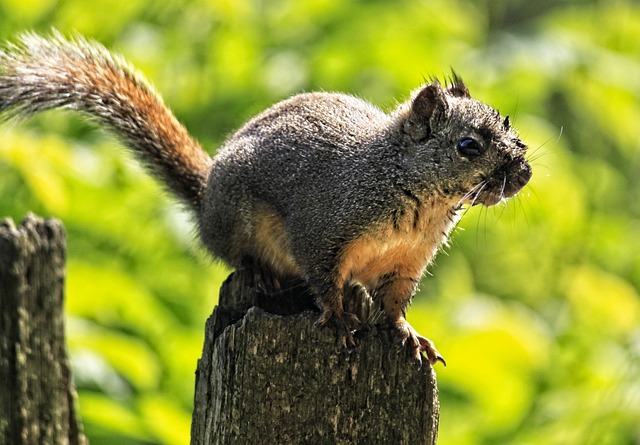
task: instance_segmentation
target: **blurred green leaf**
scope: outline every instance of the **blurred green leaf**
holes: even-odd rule
[[[98,6],[87,1],[0,0],[0,36],[5,40],[24,30],[80,32],[123,54],[153,82],[180,119],[212,154],[230,132],[271,104],[295,92],[317,90],[350,92],[391,110],[428,76],[449,73],[451,66],[464,77],[474,96],[509,114],[528,147],[535,174],[523,193],[503,206],[469,209],[445,252],[431,267],[407,316],[417,329],[435,341],[450,367],[438,370],[441,408],[440,442],[456,444],[571,444],[624,445],[640,442],[640,308],[640,144],[635,135],[640,113],[640,5],[634,1],[597,2],[593,0],[517,2],[451,0],[342,2],[337,0],[205,1],[109,1]],[[69,339],[79,383],[81,413],[92,444],[186,443],[196,364],[201,351],[204,324],[229,269],[211,260],[197,247],[192,223],[116,142],[69,113],[52,113],[0,129],[0,211],[19,220],[27,210],[60,217],[67,227],[69,251],[68,285]]]
[[[94,425],[98,426],[96,437],[91,437],[91,443],[135,443],[134,440],[140,443],[147,442],[152,439],[150,434],[148,434],[138,414],[122,404],[120,404],[100,394],[93,394],[85,391],[80,398],[79,402],[83,420],[87,426]]]
[[[155,436],[164,443],[179,445],[184,445],[185,437],[189,437],[191,422],[191,413],[176,406],[173,400],[169,397],[161,395],[148,395],[140,399],[139,404],[139,408],[149,430],[154,432]]]
[[[639,328],[640,314],[640,297],[635,289],[628,283],[618,277],[587,266],[568,269],[565,273],[564,281],[566,288],[566,294],[574,312],[580,323],[599,335],[609,334],[614,338],[624,337],[629,335]]]
[[[128,382],[138,391],[143,391],[158,388],[162,370],[157,356],[146,343],[137,338],[108,329],[101,329],[95,328],[90,330],[85,329],[70,338],[69,343],[71,351],[82,351],[86,349],[93,351],[105,360]]]
[[[70,313],[75,315],[93,319],[105,325],[126,326],[132,327],[138,334],[153,338],[160,338],[166,331],[170,331],[175,321],[171,313],[167,312],[151,294],[123,272],[105,267],[96,268],[86,264],[70,263],[68,267],[69,275],[67,287],[68,291],[67,308]]]

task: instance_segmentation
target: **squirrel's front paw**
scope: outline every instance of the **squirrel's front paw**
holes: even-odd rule
[[[409,349],[410,353],[416,364],[420,366],[422,365],[422,353],[425,353],[431,366],[435,365],[437,362],[441,362],[446,368],[446,362],[436,348],[432,341],[418,334],[416,330],[403,318],[394,323],[393,327],[398,340],[401,344]]]
[[[342,351],[353,349],[356,345],[354,333],[362,327],[358,317],[351,313],[344,312],[340,314],[330,311],[325,311],[320,317],[314,326],[322,328],[327,326],[334,331],[337,339],[337,350]]]

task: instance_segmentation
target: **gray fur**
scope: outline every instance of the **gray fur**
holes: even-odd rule
[[[390,115],[354,96],[332,93],[301,94],[276,104],[248,122],[226,141],[212,160],[177,121],[148,84],[125,63],[100,46],[78,38],[71,42],[56,34],[50,39],[28,34],[0,53],[0,112],[6,117],[24,117],[49,108],[75,108],[115,133],[165,186],[190,206],[197,218],[202,241],[211,253],[236,268],[251,263],[278,275],[294,275],[310,283],[324,312],[322,323],[332,322],[341,337],[350,340],[358,321],[342,309],[342,285],[367,275],[366,289],[383,297],[385,311],[418,360],[424,350],[432,363],[443,360],[430,341],[417,335],[403,318],[421,273],[455,225],[463,205],[494,204],[517,193],[531,177],[524,144],[497,111],[471,98],[462,80],[454,74],[445,86],[433,79],[415,92]],[[363,260],[348,249],[369,235],[372,239],[371,265],[381,269],[380,276],[370,278],[366,261],[349,270],[347,262]],[[386,264],[384,249],[401,249],[414,256],[411,264]],[[419,233],[424,226],[439,233]],[[423,249],[413,249],[419,243],[430,243]]]
[[[399,211],[411,212],[416,202],[438,197],[455,199],[450,211],[452,221],[463,204],[487,203],[491,205],[516,193],[530,178],[530,169],[524,157],[526,148],[495,110],[468,97],[456,97],[449,91],[465,87],[458,78],[448,90],[435,81],[428,86],[441,94],[429,120],[415,113],[411,106],[421,90],[416,91],[411,99],[389,114],[356,97],[334,93],[311,93],[295,96],[272,107],[247,123],[222,146],[215,159],[207,190],[201,222],[203,237],[213,251],[238,267],[240,258],[229,257],[231,234],[229,230],[250,219],[243,216],[252,206],[268,204],[284,219],[293,244],[294,253],[307,271],[329,260],[326,256],[337,256],[341,247],[359,236],[378,222],[390,219]],[[480,160],[470,161],[460,157],[455,150],[456,141],[467,135],[475,135],[490,147]],[[207,236],[227,232],[228,237]]]

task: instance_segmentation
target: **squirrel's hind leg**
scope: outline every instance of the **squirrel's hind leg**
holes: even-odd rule
[[[336,336],[337,342],[337,350],[344,351],[357,347],[354,335],[357,330],[361,329],[361,322],[355,314],[344,311],[343,300],[343,286],[334,284],[330,285],[318,286],[310,282],[312,287],[318,296],[316,301],[322,312],[322,314],[316,323],[316,327],[327,327],[333,330]]]
[[[377,288],[374,293],[376,299],[381,299],[383,309],[387,317],[387,320],[397,339],[403,346],[408,348],[411,355],[415,362],[421,367],[422,361],[423,352],[432,366],[439,362],[446,366],[446,362],[435,346],[433,342],[427,338],[420,335],[409,323],[406,319],[406,309],[414,294],[418,283],[417,279],[389,274]]]
[[[242,268],[249,271],[253,275],[254,285],[259,292],[266,294],[272,294],[281,290],[281,278],[274,272],[272,268],[268,267],[263,263],[252,258],[244,258],[242,261]]]

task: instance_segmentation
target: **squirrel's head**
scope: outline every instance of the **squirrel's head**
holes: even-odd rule
[[[524,187],[531,177],[531,168],[525,157],[527,147],[518,137],[510,122],[509,117],[503,117],[494,109],[473,99],[463,81],[454,73],[450,82],[444,86],[436,80],[429,83],[416,92],[409,104],[409,109],[403,124],[403,131],[409,139],[417,169],[425,168],[425,172],[433,181],[439,192],[448,198],[457,199],[460,204],[483,204],[489,206],[514,195]]]

